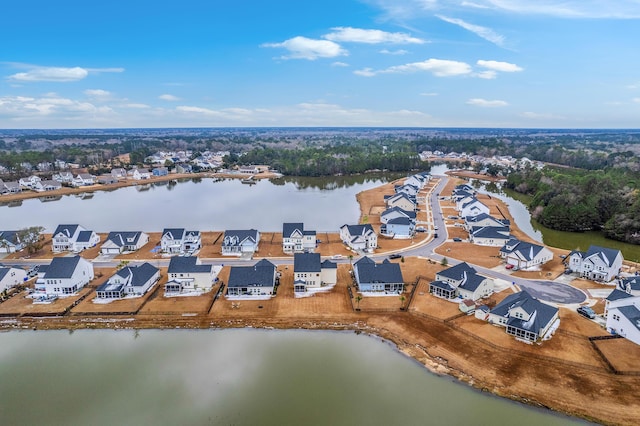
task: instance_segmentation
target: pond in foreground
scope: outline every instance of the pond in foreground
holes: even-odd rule
[[[206,424],[265,425],[476,425],[480,424],[503,425],[560,425],[581,423],[576,420],[495,397],[431,373],[379,339],[353,333],[291,330],[281,331],[235,329],[231,330],[198,330],[86,331],[9,332],[0,334],[0,409],[3,424],[56,425],[202,425]]]

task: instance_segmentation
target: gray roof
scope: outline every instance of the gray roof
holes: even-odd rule
[[[68,237],[72,237],[80,226],[77,224],[66,224],[64,225],[58,225],[58,226],[55,231],[54,230],[53,236],[55,236],[61,233],[67,236]]]
[[[589,256],[595,255],[599,257],[604,261],[607,266],[612,266],[613,262],[617,256],[621,254],[620,250],[591,245],[586,253],[586,257],[591,257]]]
[[[287,238],[291,236],[296,230],[303,234],[304,230],[304,224],[302,223],[283,223],[283,238]]]
[[[294,272],[321,272],[321,259],[319,253],[298,253],[294,255]]]
[[[128,245],[136,245],[142,234],[143,233],[139,231],[135,232],[129,232],[125,231],[123,232],[117,231],[115,232],[110,232],[107,237],[106,241],[112,241],[116,246],[121,247]]]
[[[13,245],[15,245],[19,244],[18,237],[18,231],[0,231],[0,241],[5,241],[12,244]]]
[[[165,236],[165,235],[174,240],[182,239],[183,238],[185,233],[185,229],[183,228],[165,228],[162,232],[162,238],[166,237]]]
[[[321,267],[323,269],[337,269],[337,264],[329,260],[326,260],[322,262]]]
[[[227,285],[229,288],[250,287],[269,287],[267,288],[274,287],[275,265],[264,258],[253,266],[232,266],[231,268]]]
[[[60,279],[71,278],[80,260],[80,256],[75,256],[71,257],[59,257],[53,258],[45,273],[44,278],[49,279]]]
[[[359,283],[402,283],[404,282],[401,270],[399,264],[386,261],[377,264],[374,262],[363,261],[364,259],[368,259],[368,256],[361,259],[354,265],[357,270],[359,281]]]
[[[212,269],[212,265],[197,265],[198,258],[195,256],[175,256],[171,258],[170,263],[168,269],[168,273],[210,273]]]
[[[78,234],[77,240],[75,241],[80,242],[89,242],[93,233],[93,231],[80,231]]]
[[[139,287],[144,285],[160,270],[154,266],[147,262],[146,262],[141,265],[137,266],[132,266],[123,268],[115,273],[123,278],[131,277],[131,286],[135,287]]]
[[[430,283],[430,287],[434,287],[441,288],[448,291],[453,291],[456,289],[448,283],[443,281],[434,281]]]
[[[524,260],[530,261],[536,257],[540,251],[541,251],[545,248],[539,245],[527,242],[521,241],[513,237],[512,236],[507,242],[500,250],[500,252],[507,254],[515,253],[516,252],[520,253]]]
[[[362,224],[358,225],[344,225],[340,228],[342,228],[346,226],[350,235],[353,237],[354,236],[364,236],[370,233],[375,233],[371,224]]]
[[[618,282],[618,288],[621,290],[626,291],[627,287],[628,286],[629,286],[631,290],[638,291],[640,291],[640,276],[631,276],[633,277],[628,277],[620,279]]]
[[[618,289],[614,289],[607,297],[606,300],[609,301],[613,301],[632,297],[634,296],[624,291]]]
[[[621,306],[617,308],[619,312],[629,320],[636,328],[636,329],[640,330],[640,310],[634,305],[627,305],[625,306]]]
[[[409,226],[413,224],[413,222],[410,218],[406,217],[397,217],[388,221],[388,224],[395,225],[404,225]]]
[[[465,262],[462,262],[458,264],[447,269],[441,271],[436,274],[444,277],[452,279],[456,281],[460,281],[464,279],[465,274],[476,274],[477,272],[476,270]]]
[[[258,231],[254,229],[250,229],[248,230],[225,230],[224,239],[235,237],[237,238],[240,244],[248,238],[257,243],[258,237]]]
[[[504,239],[509,240],[509,228],[505,227],[498,227],[487,226],[483,227],[472,227],[471,232],[475,238],[485,238]]]
[[[6,267],[0,267],[0,281],[2,281],[6,275],[10,270],[12,268]]]
[[[409,211],[402,209],[399,207],[395,206],[388,209],[384,211],[381,215],[381,216],[385,216],[392,213],[396,212],[409,218],[414,219],[416,218],[416,212],[414,211]]]
[[[558,312],[558,308],[545,304],[532,296],[525,290],[508,296],[502,302],[495,306],[491,313],[503,317],[508,315],[509,310],[520,307],[533,317],[529,321],[516,318],[510,318],[506,324],[521,329],[533,332],[537,334],[545,327]]]

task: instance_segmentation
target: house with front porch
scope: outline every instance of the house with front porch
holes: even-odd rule
[[[377,235],[370,224],[352,225],[345,225],[340,228],[340,237],[344,244],[353,250],[361,252],[373,253],[377,246]]]
[[[393,263],[386,259],[380,263],[378,263],[366,256],[354,263],[353,268],[354,277],[359,291],[363,293],[374,293],[382,295],[400,295],[404,290],[404,281],[399,263]]]
[[[127,296],[142,296],[160,280],[160,269],[146,262],[138,266],[127,266],[119,270],[106,281],[96,289],[97,298],[102,299],[121,299]]]
[[[194,292],[208,292],[213,286],[215,278],[215,273],[212,265],[203,265],[198,257],[192,256],[175,256],[171,258],[168,269],[168,281],[165,285],[165,295],[171,295]]]
[[[472,227],[469,232],[469,241],[475,244],[486,246],[497,246],[495,247],[504,246],[510,239],[510,232],[508,227],[490,227],[484,226],[482,227]]]
[[[253,266],[232,266],[230,270],[227,286],[227,296],[238,297],[268,298],[274,296],[275,288],[279,283],[279,279],[275,265],[266,259],[262,259]]]
[[[512,265],[518,269],[529,269],[538,267],[553,259],[553,252],[544,246],[527,242],[521,241],[514,237],[511,237],[500,250],[500,257],[504,259],[506,263]]]
[[[456,265],[436,273],[435,280],[429,284],[429,292],[435,296],[447,299],[452,299],[458,297],[475,301],[492,294],[494,289],[494,284],[493,280],[478,274],[476,270],[465,262]]]
[[[101,253],[105,255],[113,255],[125,252],[131,252],[139,250],[142,247],[149,242],[149,235],[140,231],[127,232],[129,231],[122,231],[120,232],[110,232],[107,237],[101,248]]]
[[[148,169],[136,168],[129,171],[128,174],[132,179],[137,180],[145,180],[150,179],[152,175],[149,171]]]
[[[573,251],[568,255],[568,269],[584,278],[596,281],[609,282],[613,280],[620,272],[624,260],[622,254],[619,250],[592,245],[587,252]]]
[[[25,270],[21,268],[12,267],[4,266],[0,266],[0,293],[8,289],[12,288],[16,286],[24,283],[27,279],[27,275]]]
[[[380,216],[380,222],[383,224],[387,224],[390,220],[401,217],[407,218],[415,222],[416,218],[416,212],[412,210],[410,211],[404,210],[398,207],[393,207],[384,211]]]
[[[337,281],[337,264],[328,260],[322,263],[319,253],[296,253],[294,256],[294,291],[297,293],[303,293],[312,290],[335,285]]]
[[[58,226],[52,235],[52,249],[53,253],[58,253],[66,251],[77,253],[89,248],[96,246],[100,241],[99,235],[93,231],[87,230],[79,224],[65,224]]]
[[[317,246],[316,231],[308,230],[304,230],[304,223],[283,223],[283,234],[282,236],[283,240],[282,245],[284,253],[290,254],[293,253],[314,252]]]
[[[403,217],[398,217],[388,220],[386,224],[382,224],[380,231],[382,235],[392,238],[397,239],[408,239],[413,237],[415,229],[415,222],[409,218]]]
[[[19,231],[0,231],[0,253],[13,253],[20,250],[24,249],[25,245],[20,238]]]
[[[37,293],[47,296],[67,296],[75,294],[94,278],[93,264],[78,255],[71,257],[59,257],[53,258],[50,264],[45,268],[45,272],[37,280],[35,284],[35,289]]]
[[[247,230],[225,230],[222,246],[222,255],[229,256],[252,256],[258,249],[260,234],[258,230],[252,229]]]
[[[74,177],[72,173],[68,171],[61,171],[61,172],[54,174],[53,173],[52,179],[62,184],[71,185],[73,181]]]
[[[495,306],[485,317],[489,323],[499,325],[505,327],[507,333],[527,342],[535,342],[551,336],[547,336],[556,322],[559,322],[559,309],[544,303],[532,296],[525,290],[508,296],[504,300]]]
[[[3,182],[3,188],[1,188],[2,192],[2,193],[13,194],[22,192],[22,188],[19,183],[20,182],[14,181],[6,181],[8,182]]]
[[[41,181],[41,177],[34,175],[32,175],[32,176],[20,178],[18,182],[19,182],[20,186],[27,189],[34,189],[36,184]]]
[[[162,231],[161,242],[161,249],[163,253],[173,254],[190,252],[194,252],[200,249],[202,244],[200,231],[188,231],[183,228],[166,228]]]
[[[606,317],[606,330],[612,334],[619,335],[640,346],[640,296],[635,296],[612,301],[609,305]]]

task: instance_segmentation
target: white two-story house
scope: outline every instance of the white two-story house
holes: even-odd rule
[[[344,244],[353,250],[362,252],[373,253],[377,246],[377,235],[370,224],[350,225],[344,224],[340,229],[340,237]]]
[[[99,243],[100,239],[99,235],[93,231],[87,230],[83,227],[77,224],[67,224],[63,225],[59,225],[52,235],[52,252],[57,253],[67,251],[77,253],[89,248],[96,246]]]
[[[622,254],[619,250],[591,245],[587,252],[575,251],[571,252],[569,256],[568,267],[571,271],[578,273],[581,277],[596,281],[609,282],[613,280],[620,272],[624,260]]]
[[[229,256],[251,256],[257,251],[260,238],[260,232],[254,229],[247,230],[225,230],[222,246],[222,255]]]
[[[308,230],[304,230],[304,223],[283,223],[283,234],[282,236],[283,240],[282,244],[284,253],[290,254],[293,253],[314,252],[317,246],[316,231]]]
[[[35,286],[36,292],[48,296],[66,296],[75,294],[94,278],[93,264],[78,255],[71,257],[59,257],[53,258],[51,262],[47,267],[42,277],[37,280]]]

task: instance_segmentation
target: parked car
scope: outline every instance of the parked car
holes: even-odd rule
[[[453,241],[456,242],[460,242],[463,240],[460,238],[453,238]]]
[[[399,259],[403,256],[401,254],[395,253],[390,255],[387,257],[390,259]]]
[[[417,232],[425,232],[427,231],[426,228],[422,227],[416,227],[415,230]]]
[[[438,234],[436,233],[434,233],[434,238],[438,238]]]
[[[514,268],[514,265],[512,264],[508,264],[504,267],[509,270]]]
[[[336,255],[331,256],[331,259],[340,259],[344,258],[344,256],[340,254],[336,254]]]
[[[585,316],[586,318],[593,319],[597,316],[596,315],[592,308],[591,308],[587,306],[581,306],[577,308],[577,312],[581,315]]]
[[[36,265],[32,267],[27,271],[27,277],[30,278],[37,276],[39,269],[39,265]]]

